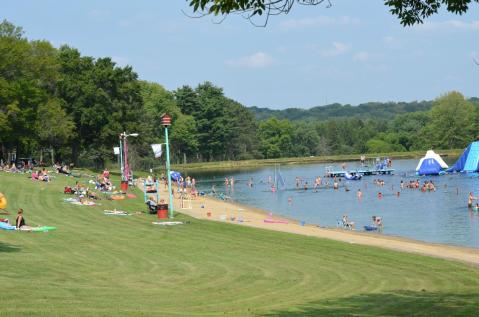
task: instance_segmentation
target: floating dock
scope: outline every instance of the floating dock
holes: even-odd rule
[[[353,175],[369,176],[376,175],[389,175],[393,174],[394,170],[395,169],[389,168],[385,168],[387,169],[369,169],[350,171],[341,170],[339,171],[327,171],[326,174],[327,177],[344,177],[346,172],[347,173]]]

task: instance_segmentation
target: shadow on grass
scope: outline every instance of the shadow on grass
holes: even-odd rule
[[[417,317],[436,316],[440,317],[461,316],[479,316],[479,293],[456,294],[448,293],[400,291],[375,294],[363,294],[350,297],[313,302],[297,307],[287,311],[274,311],[261,316],[270,317],[309,317],[313,316],[330,317],[334,316],[349,317],[357,317],[361,316],[368,317],[391,316]]]
[[[17,252],[21,250],[20,247],[14,246],[15,245],[6,244],[2,242],[0,242],[0,253],[3,252]]]

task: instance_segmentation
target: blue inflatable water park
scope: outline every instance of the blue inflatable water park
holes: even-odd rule
[[[426,154],[419,162],[417,166],[416,171],[417,175],[439,175],[444,174],[448,166],[440,156],[432,150],[428,150]]]
[[[451,168],[446,171],[450,172],[461,172],[470,173],[479,172],[479,141],[474,141],[465,149],[463,153]]]

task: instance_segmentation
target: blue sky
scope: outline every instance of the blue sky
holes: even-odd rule
[[[333,0],[333,6],[295,6],[290,14],[271,18],[266,28],[255,27],[238,15],[230,16],[220,24],[214,24],[218,19],[207,17],[196,19],[189,18],[182,11],[192,13],[185,0],[107,0],[99,1],[20,0],[3,2],[0,17],[23,27],[29,39],[47,39],[57,46],[65,43],[77,48],[85,55],[97,57],[111,56],[120,65],[131,64],[141,79],[157,82],[171,90],[185,84],[194,86],[206,80],[224,88],[226,95],[246,105],[282,109],[288,107],[310,107],[335,102],[357,104],[369,101],[406,101],[432,99],[450,90],[457,90],[468,96],[479,96],[479,66],[474,66],[473,57],[479,59],[479,5],[475,4],[470,12],[461,17],[443,12],[420,26],[404,29],[381,1]]]

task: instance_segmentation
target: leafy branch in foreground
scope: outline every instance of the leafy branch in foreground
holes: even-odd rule
[[[203,15],[227,15],[231,13],[245,13],[247,18],[250,19],[255,16],[266,16],[265,25],[269,16],[273,15],[288,14],[295,3],[302,5],[317,5],[323,3],[327,3],[327,8],[332,5],[331,0],[186,0],[193,9],[193,12]],[[402,25],[407,26],[423,23],[424,19],[438,13],[439,9],[444,6],[448,12],[461,15],[468,11],[473,2],[479,3],[479,0],[384,0],[385,5],[389,7],[392,14],[398,17]]]

